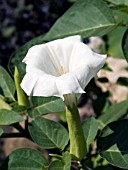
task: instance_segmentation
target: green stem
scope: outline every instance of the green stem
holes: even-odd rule
[[[70,141],[70,153],[75,160],[81,160],[86,156],[87,152],[86,144],[83,131],[81,124],[79,113],[76,105],[76,102],[70,99],[74,99],[68,95],[68,97],[66,96],[67,97],[63,96],[65,97],[66,111],[66,116],[68,125]],[[69,101],[70,103],[68,106]]]

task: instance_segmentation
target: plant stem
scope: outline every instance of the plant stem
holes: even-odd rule
[[[30,135],[28,134],[30,133],[22,132],[23,133],[19,133],[15,132],[17,133],[5,133],[0,136],[0,138],[26,138],[32,141],[33,141]]]
[[[81,160],[85,157],[87,153],[86,144],[83,131],[81,124],[79,113],[76,105],[75,101],[72,101],[73,97],[71,97],[66,95],[65,99],[66,109],[66,116],[68,125],[70,141],[70,153],[75,160]],[[68,103],[69,101],[69,105]]]
[[[24,129],[19,123],[15,123],[10,126],[12,126],[18,130],[19,132],[23,132],[24,130]]]

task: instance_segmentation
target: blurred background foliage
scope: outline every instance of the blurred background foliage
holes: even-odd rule
[[[17,0],[0,0],[0,65],[7,67],[8,60],[11,54],[26,42],[39,35],[46,33],[57,19],[59,17],[71,6],[71,2],[69,2],[66,0]]]

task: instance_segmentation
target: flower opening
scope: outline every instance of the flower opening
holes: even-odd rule
[[[26,65],[26,74],[23,79],[21,86],[25,92],[29,95],[33,94],[35,96],[46,96],[44,97],[53,96],[58,96],[64,99],[63,95],[71,93],[84,93],[84,88],[88,83],[97,73],[103,66],[106,60],[106,55],[101,55],[94,52],[86,45],[81,41],[81,36],[77,35],[61,39],[55,40],[51,42],[44,44],[34,46],[30,48],[26,56],[23,61]]]

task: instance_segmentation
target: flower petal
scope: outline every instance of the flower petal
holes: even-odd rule
[[[73,73],[68,73],[58,77],[53,76],[46,74],[35,68],[30,68],[32,67],[27,66],[27,72],[21,84],[22,89],[28,94],[26,95],[41,96],[47,96],[45,97],[52,96],[57,96],[63,98],[61,99],[65,99],[63,97],[64,94],[73,93],[85,93],[83,89],[81,87],[77,79]]]
[[[91,79],[95,76],[92,70],[93,69],[89,69],[91,68],[87,66],[84,66],[80,67],[73,71],[73,73],[76,77],[82,89],[84,89]]]
[[[94,52],[86,45],[82,43],[79,43],[75,44],[72,55],[70,61],[70,66],[69,71],[72,71],[74,73],[78,80],[81,85],[82,88],[86,88],[85,87],[91,79],[95,76],[96,76],[97,72],[102,68],[105,63],[107,55],[101,55]]]
[[[75,43],[73,42],[79,42],[81,41],[81,37],[77,35],[78,36],[74,36],[66,38],[53,41],[45,44],[39,45],[34,46],[30,48],[26,56],[23,61],[24,62],[28,65],[32,67],[35,67],[41,70],[42,70],[48,74],[51,74],[55,76],[59,76],[61,75],[60,70],[61,67],[65,68],[65,69],[68,73],[69,69],[69,62],[73,47]]]
[[[31,97],[33,89],[36,83],[38,78],[37,77],[35,74],[27,73],[26,73],[20,85],[21,85],[21,87],[29,97],[30,95]]]
[[[81,87],[77,79],[74,74],[70,72],[71,73],[68,73],[56,78],[56,83],[60,96],[65,95],[63,94],[76,93],[85,93],[85,92]]]
[[[27,66],[27,72],[21,83],[21,86],[24,91],[25,91],[28,96],[32,95],[35,96],[47,96],[45,97],[52,96],[57,96],[58,92],[59,94],[56,84],[56,77],[46,74],[38,69],[37,69],[33,67]]]
[[[83,65],[88,65],[88,66],[96,71],[98,71],[105,63],[107,55],[104,55],[98,54],[91,50],[88,46],[81,42],[77,43],[75,43],[75,44],[72,55],[70,61],[70,66],[69,71],[73,71],[73,70],[82,66]]]

